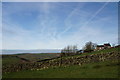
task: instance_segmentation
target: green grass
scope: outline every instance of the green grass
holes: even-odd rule
[[[30,61],[35,62],[40,60],[53,58],[58,56],[60,54],[53,54],[46,53],[42,54],[18,54],[12,55],[13,56],[18,56],[18,57],[26,59]],[[111,48],[109,49],[99,51],[95,51],[90,53],[85,53],[78,55],[71,56],[61,57],[63,58],[67,58],[74,57],[87,55],[96,54],[108,52],[113,52],[111,51],[118,52],[118,49],[120,49],[120,48]],[[20,59],[15,57],[11,57],[12,56],[11,55],[7,55],[8,56],[5,55],[3,56],[7,56],[6,57],[2,59],[3,66],[5,64],[11,64],[21,62],[21,60]],[[54,60],[59,60],[60,58],[56,59]]]
[[[2,59],[2,65],[6,65],[19,63],[23,61],[19,58],[11,56],[8,56]]]
[[[95,63],[85,64],[81,66],[74,65],[65,67],[60,67],[52,68],[52,67],[48,69],[42,70],[27,70],[16,72],[7,73],[3,73],[3,78],[117,78],[118,76],[118,66],[119,66],[117,61],[113,62],[114,61],[107,61],[103,62]],[[120,48],[111,48],[111,49],[102,50],[100,51],[96,51],[89,53],[84,53],[80,55],[79,55],[64,57],[63,58],[75,57],[80,56],[95,54],[105,53],[112,52],[118,52],[118,49],[120,49]],[[20,59],[19,59],[15,57],[5,57],[7,58],[3,58],[3,65],[8,64],[15,63],[13,64],[20,62]],[[24,55],[19,55],[19,57],[20,57],[33,60],[34,58],[37,59],[39,57],[44,57],[44,59],[49,58],[47,57],[43,54],[35,54],[35,56],[26,54]],[[53,60],[59,60],[60,58],[56,59]]]
[[[1,55],[5,57],[2,58],[2,63],[3,65],[14,64],[18,63],[23,62],[23,60],[19,58],[23,58],[32,62],[40,61],[40,60],[53,58],[58,56],[58,54],[54,54],[44,53],[43,54],[41,53],[39,54],[21,54],[7,55]],[[14,56],[19,56],[17,57]],[[0,60],[1,62],[1,58]]]
[[[85,53],[78,55],[76,55],[72,56],[73,57],[84,56],[85,55],[98,54],[111,52],[120,52],[120,47],[118,48],[111,48],[98,51],[94,51],[90,53]],[[64,56],[66,57],[61,57],[63,58],[67,58],[71,57],[71,56]]]
[[[81,66],[73,65],[74,66],[60,67],[52,68],[52,67],[48,69],[42,70],[29,70],[16,72],[6,73],[3,74],[3,78],[118,78],[118,62],[116,61],[112,62],[114,61],[105,61],[107,62],[103,62],[95,63],[85,64]]]
[[[19,57],[26,59],[30,61],[35,62],[40,60],[53,58],[58,56],[58,54],[54,54],[44,53],[39,53],[37,54],[28,54],[16,55]]]

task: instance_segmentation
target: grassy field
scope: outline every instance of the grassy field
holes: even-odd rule
[[[84,64],[81,66],[75,65],[63,67],[64,66],[58,67],[54,67],[56,68],[51,67],[47,69],[42,70],[38,69],[34,70],[24,70],[17,72],[3,73],[3,78],[118,78],[118,70],[119,72],[118,67],[120,66],[120,62],[119,64],[118,61],[104,61],[106,62],[102,62],[94,63]],[[28,60],[35,61],[44,59],[48,59],[49,58],[59,56],[55,54],[50,55],[52,54],[17,54],[18,57],[27,59]],[[74,57],[88,55],[94,54],[105,53],[107,54],[109,52],[118,52],[118,51],[120,48],[112,48],[108,49],[99,51],[95,51],[90,53],[84,53],[80,55],[71,56],[67,57],[62,57],[65,58]],[[11,64],[11,61],[13,65],[14,64],[21,62],[21,59],[18,58],[13,56],[5,56],[3,59],[3,66],[9,64]],[[56,60],[60,59],[59,57],[58,59],[54,59]]]
[[[12,65],[14,62],[15,64],[21,62],[22,62],[24,61],[19,58],[23,58],[32,62],[34,62],[46,59],[54,58],[59,56],[61,54],[53,54],[46,53],[42,54],[21,54],[7,55],[8,56],[4,55],[7,57],[3,58],[2,57],[2,61],[3,65],[7,64],[11,64],[12,61]],[[85,53],[78,55],[72,56],[73,57],[81,56],[95,54],[103,53],[110,52],[118,52],[118,49],[120,50],[120,48],[111,48],[109,49],[99,51],[95,51],[90,53]],[[72,57],[70,56],[66,56],[68,57],[61,57],[63,58],[67,58]],[[16,56],[20,57],[18,58],[14,56]]]
[[[81,66],[73,65],[74,66],[59,67],[51,68],[43,70],[38,70],[40,69],[34,70],[30,70],[15,72],[9,73],[5,73],[3,74],[3,78],[118,78],[118,67],[120,64],[119,65],[117,61],[105,61],[107,62],[103,62],[95,63],[85,64]]]
[[[102,50],[96,51],[94,51],[90,53],[85,53],[78,55],[76,55],[72,56],[72,57],[82,56],[86,55],[97,54],[105,53],[112,52],[120,52],[120,47],[116,48],[111,48]],[[65,56],[65,57],[62,58],[67,58],[71,57],[71,56]]]
[[[30,61],[35,62],[40,60],[47,59],[54,58],[59,56],[59,54],[51,53],[52,54],[48,53],[39,53],[37,54],[29,54],[17,55],[19,57],[24,58]]]
[[[31,62],[35,62],[41,60],[47,59],[54,58],[59,56],[59,54],[50,53],[52,54],[46,53],[42,53],[44,54],[41,53],[39,54],[21,54],[7,55],[3,55],[2,60],[3,65],[14,64],[24,62],[26,61],[21,59],[21,58],[25,59]],[[16,58],[16,56],[17,56],[17,57]]]
[[[13,64],[19,63],[24,61],[22,60],[21,59],[14,56],[7,56],[3,58],[2,59],[2,64],[3,66]]]

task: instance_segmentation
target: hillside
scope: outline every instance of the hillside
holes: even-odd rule
[[[109,61],[104,61],[106,62],[93,63],[85,64],[81,66],[76,65],[63,67],[58,67],[52,68],[41,70],[40,69],[34,70],[27,70],[16,72],[7,73],[3,75],[3,78],[118,78],[118,67],[120,64],[119,65],[117,61],[113,62]]]
[[[6,77],[20,77],[29,78],[27,77],[36,78],[41,78],[45,77],[50,78],[48,77],[59,78],[117,78],[118,76],[118,70],[117,70],[119,65],[120,65],[118,61],[119,56],[120,52],[117,51],[120,49],[120,48],[110,48],[105,50],[97,51],[90,53],[86,53],[79,55],[65,57],[49,60],[45,61],[41,61],[32,63],[25,63],[13,65],[5,66],[3,68],[3,75],[4,79]],[[95,75],[97,76],[94,76]]]
[[[24,53],[22,54],[18,54],[6,55],[2,55],[2,61],[3,65],[7,65],[12,64],[21,63],[25,62],[23,63],[28,62],[35,62],[41,60],[55,58],[59,56],[59,54],[57,53],[50,53],[52,54],[48,53],[42,53],[34,54]],[[11,62],[12,62],[12,63],[11,64]]]

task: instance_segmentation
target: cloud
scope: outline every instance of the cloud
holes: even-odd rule
[[[92,14],[84,10],[81,9],[85,6],[86,6],[86,4],[80,5],[82,6],[78,5],[76,8],[66,5],[61,4],[63,3],[56,5],[58,4],[44,3],[36,3],[36,5],[31,3],[27,4],[27,5],[24,3],[20,5],[22,6],[17,7],[15,7],[19,5],[15,4],[10,4],[7,6],[3,5],[5,7],[6,7],[4,11],[5,13],[3,17],[3,49],[47,49],[62,48],[68,45],[71,45],[78,44],[80,49],[81,48],[82,48],[87,41],[92,41],[98,43],[102,43],[107,41],[112,43],[115,42],[116,42],[117,36],[116,25],[114,25],[116,20],[115,17],[113,20],[113,16],[104,17],[101,17],[97,16],[102,9],[108,4],[107,3],[105,4],[98,10],[96,12],[93,17],[89,16]],[[32,29],[26,29],[26,26],[21,26],[20,24],[16,24],[14,20],[11,19],[11,15],[20,13],[18,14],[24,13],[23,17],[27,15],[29,15],[34,16],[30,14],[27,14],[34,11],[38,13],[37,18],[34,18],[36,22],[32,27]],[[63,9],[63,11],[68,10],[70,11],[66,11],[67,14],[67,15],[66,17],[62,18],[65,14],[64,15],[60,14],[58,8],[59,10],[60,8],[58,7],[62,7],[66,9]],[[103,30],[104,25],[109,26],[109,29],[105,28]],[[13,10],[8,7],[8,6],[12,6],[13,8]],[[86,21],[87,24],[83,26],[83,25]],[[55,15],[58,14],[63,15],[62,16]],[[63,25],[60,24],[60,19]],[[113,29],[112,25],[116,27]],[[107,24],[102,24],[102,23],[106,23]],[[25,10],[27,12],[25,14]],[[88,19],[90,17],[92,18]],[[66,6],[67,8],[64,7]],[[64,13],[64,12],[60,12],[63,13]],[[108,21],[109,19],[109,23]]]
[[[115,20],[110,16],[108,17],[100,17],[96,16],[103,10],[108,3],[108,2],[104,4],[102,4],[104,5],[99,8],[101,9],[99,9],[95,12],[91,18],[87,18],[86,16],[88,15],[88,16],[91,14],[86,14],[90,12],[84,12],[84,13],[83,15],[81,10],[81,12],[77,10],[79,9],[75,8],[68,17],[66,23],[68,27],[62,32],[58,35],[62,38],[62,37],[65,33],[71,29],[75,29],[77,27],[76,33],[75,31],[71,36],[67,37],[66,38],[69,43],[75,43],[80,45],[79,47],[83,48],[82,47],[87,41],[91,41],[95,42],[99,44],[107,41],[111,43],[115,43],[116,45],[117,41],[116,42],[117,38],[117,27],[115,30],[115,28],[110,31],[105,28],[104,27],[106,27],[104,26],[106,25],[101,23],[111,24],[110,26],[109,24],[109,27],[114,26],[118,26],[113,24],[117,22],[115,22],[112,24],[112,22],[109,21]],[[74,25],[70,23],[73,23],[69,21],[72,20],[75,15],[76,15],[78,16],[83,18],[81,19],[89,19],[85,21],[86,20],[83,20],[83,22],[81,21],[79,21],[81,22]],[[98,20],[94,20],[94,18],[98,17],[97,18],[98,18]],[[82,15],[82,16],[81,16],[75,13],[78,13]],[[80,24],[85,23],[82,25]],[[85,17],[83,17],[84,16],[85,14]],[[98,26],[99,24],[99,28]],[[102,29],[104,28],[104,30]]]
[[[54,38],[56,35],[56,28],[53,26],[51,25],[54,24],[56,22],[56,18],[53,18],[51,21],[51,17],[48,16],[50,8],[53,9],[53,7],[50,7],[49,3],[40,3],[39,5],[31,4],[33,3],[26,4],[24,3],[17,6],[17,4],[13,4],[3,5],[5,8],[4,12],[5,14],[3,16],[3,47],[1,48],[6,49],[12,48],[11,49],[15,48],[18,49],[22,49],[27,48],[27,49],[31,48],[29,49],[34,49],[38,48],[38,44],[40,48],[52,48],[48,46],[47,46],[51,40],[56,39]],[[38,15],[37,24],[34,24],[34,26],[33,30],[27,30],[22,26],[18,24],[15,24],[15,22],[11,20],[10,16],[13,14],[16,14],[25,13],[25,11],[35,11],[35,10],[39,12],[39,13],[44,12],[44,14],[39,16]],[[25,14],[24,16],[25,16],[29,14]],[[41,16],[43,16],[42,18],[41,20]],[[13,8],[13,10],[10,9]],[[9,6],[11,7],[8,7]],[[31,46],[32,45],[34,46]]]
[[[79,5],[75,8],[74,8],[70,6],[64,5],[62,3],[62,6],[66,6],[67,8],[72,10],[68,15],[66,19],[64,20],[65,28],[63,31],[58,34],[58,38],[59,38],[72,28],[74,27],[74,29],[76,24],[72,24],[74,23],[73,20],[74,17],[78,17],[82,18],[77,20],[82,23],[83,21],[84,23],[84,18],[87,18],[85,17],[89,15],[89,14],[83,10],[80,9],[83,7],[84,7],[85,3],[84,3]]]
[[[88,26],[87,25],[90,21],[96,17],[96,15],[100,13],[100,10],[101,12],[108,3],[107,1],[102,7],[101,5],[101,8],[96,11],[91,18],[88,18],[88,20],[86,20],[86,23],[84,19],[86,19],[88,15],[90,16],[90,14],[88,14],[89,13],[82,10],[80,10],[80,8],[84,6],[85,5],[79,6],[76,8],[70,13],[65,21],[66,26],[68,26],[64,31],[59,34],[59,37],[63,35],[65,34],[63,33],[65,33],[73,27],[75,27],[75,25],[73,25],[71,19],[72,21],[73,17],[77,15],[78,16],[82,19],[78,21],[81,23],[85,23],[80,27]],[[78,8],[79,8],[79,9],[78,9]]]
[[[42,21],[46,21],[44,25],[40,25],[44,27],[42,27],[42,32],[41,29],[40,31],[41,27],[37,27],[36,29],[32,30],[27,30],[18,25],[16,25],[12,22],[7,21],[3,21],[3,44],[2,49],[44,49],[49,48],[47,49],[52,48],[60,48],[60,46],[57,47],[56,45],[60,44],[58,43],[59,44],[54,44],[54,40],[55,42],[56,38],[55,39],[57,31],[55,27],[52,27],[52,23],[53,25],[54,21],[56,21],[55,19],[50,21],[45,19],[45,20]],[[46,23],[49,21],[49,24]],[[36,30],[37,29],[39,30]]]
[[[50,3],[44,2],[42,8],[46,15],[47,14],[48,14],[51,6],[48,4]]]
[[[102,11],[109,2],[107,2],[102,5],[104,6],[100,6],[102,7],[96,11],[90,19],[87,20],[89,21],[86,21],[82,27],[86,26],[91,20],[92,22],[92,18],[93,20],[96,16],[98,14]]]

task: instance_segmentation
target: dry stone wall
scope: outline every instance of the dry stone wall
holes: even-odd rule
[[[5,73],[10,72],[14,72],[24,70],[40,70],[45,69],[50,67],[63,66],[78,65],[80,66],[87,63],[97,62],[111,60],[118,60],[120,57],[120,53],[118,52],[110,52],[106,53],[93,54],[89,55],[79,56],[73,57],[75,56],[71,57],[73,56],[66,58],[68,57],[64,58],[60,59],[62,58],[54,59],[46,61],[31,63],[21,63],[4,66],[3,64],[2,72]]]

